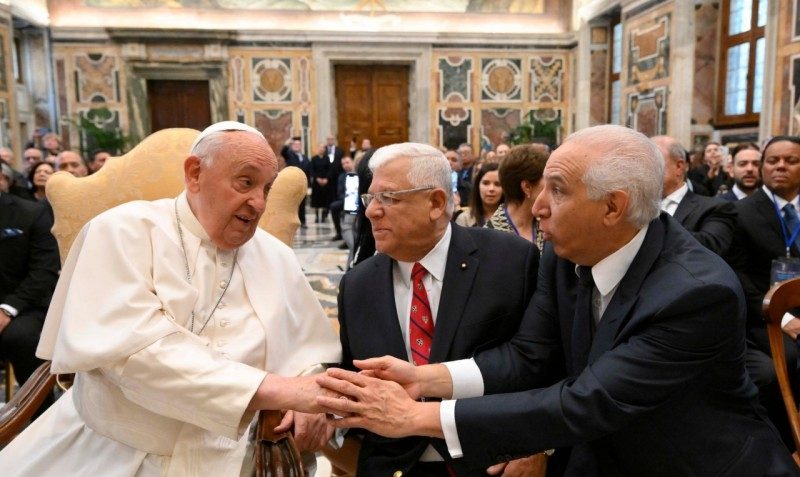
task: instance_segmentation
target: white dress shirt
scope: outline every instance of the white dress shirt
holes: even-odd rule
[[[762,188],[766,195],[773,200],[776,205],[778,210],[780,210],[782,215],[783,207],[790,202],[773,193],[766,185],[762,185]],[[781,321],[781,327],[785,327],[791,320],[797,318],[787,311],[784,315]],[[791,202],[791,203],[800,216],[800,196],[795,196]],[[794,231],[787,231],[790,234]]]
[[[660,206],[661,210],[666,212],[673,217],[680,203],[683,199],[689,190],[687,183],[684,183],[683,185],[664,198],[661,202]]]
[[[430,252],[418,262],[428,271],[422,279],[427,295],[433,320],[435,326],[437,318],[448,254],[452,232],[449,223],[443,236]],[[411,305],[413,296],[411,285],[411,272],[415,262],[407,262],[395,261],[393,267],[393,285],[397,314],[406,350],[408,361],[412,362],[409,338],[410,316]],[[432,446],[428,446],[419,461],[427,462],[444,460]]]
[[[475,397],[483,395],[483,380],[480,370],[473,359],[444,363],[450,372],[453,384],[453,400],[443,400],[440,405],[440,422],[451,457],[457,458],[463,455],[455,421],[455,400],[461,398]],[[595,285],[595,291],[593,297],[593,317],[599,322],[620,283],[641,247],[649,226],[645,226],[625,245],[593,266],[591,270]],[[479,388],[481,394],[467,394]],[[461,382],[467,379],[471,382]]]
[[[738,184],[733,184],[735,185],[732,187],[732,191],[739,201],[740,200],[748,196],[746,192],[745,192],[740,188],[739,188]]]

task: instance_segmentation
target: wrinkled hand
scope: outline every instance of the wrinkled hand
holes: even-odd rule
[[[411,399],[416,400],[421,396],[421,384],[417,376],[417,367],[410,363],[391,356],[385,356],[378,358],[373,358],[365,360],[354,360],[352,364],[363,371],[362,374],[384,380],[393,381],[401,385]]]
[[[545,457],[542,453],[532,456],[523,458],[504,463],[497,464],[487,469],[487,474],[492,475],[501,475],[505,477],[529,477],[534,475],[538,475],[543,464]]]
[[[274,374],[268,374],[262,383],[248,406],[249,410],[271,409],[276,410],[289,409],[305,413],[316,414],[325,412],[321,406],[317,403],[316,398],[321,395],[337,396],[340,394],[333,393],[320,387],[314,375],[295,377],[284,377]]]
[[[325,374],[317,376],[318,383],[323,387],[341,396],[337,398],[326,396],[319,396],[316,401],[330,413],[345,417],[333,421],[333,426],[341,428],[363,428],[387,437],[401,437],[416,434],[413,421],[414,414],[423,403],[418,403],[411,399],[400,385],[392,381],[388,381],[341,369],[331,368]],[[435,404],[438,417],[438,403],[426,403],[431,405]]]
[[[283,417],[282,421],[273,431],[279,433],[286,432],[292,430],[296,446],[300,452],[306,451],[313,452],[320,450],[325,447],[332,435],[334,430],[333,426],[329,425],[324,414],[309,414],[291,411],[287,411]]]
[[[10,324],[11,320],[11,318],[4,310],[0,309],[0,333],[2,333],[6,327]]]
[[[782,328],[784,332],[792,338],[792,340],[796,340],[800,334],[800,319],[796,318],[791,320]]]

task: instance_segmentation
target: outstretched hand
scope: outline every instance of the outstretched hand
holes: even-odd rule
[[[389,355],[381,357],[362,360],[354,360],[353,365],[362,370],[362,374],[384,380],[394,381],[402,386],[411,399],[417,400],[421,395],[421,388],[417,373],[417,366]]]
[[[387,437],[402,437],[412,435],[427,435],[437,437],[442,437],[439,419],[439,403],[419,403],[410,398],[402,386],[398,383],[341,369],[331,368],[323,375],[317,375],[317,382],[320,386],[341,396],[337,398],[322,395],[317,397],[317,403],[330,413],[345,417],[332,422],[334,426],[342,428],[362,428]]]

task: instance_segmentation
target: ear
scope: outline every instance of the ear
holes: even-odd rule
[[[186,187],[187,191],[195,192],[195,193],[199,191],[199,178],[201,170],[200,158],[196,156],[189,156],[184,162],[184,171]]]
[[[520,186],[527,199],[531,197],[533,192],[533,187],[528,180],[520,180]]]
[[[626,192],[619,190],[609,193],[605,201],[606,208],[603,220],[605,225],[609,226],[613,226],[626,220],[627,216],[627,210],[629,206],[630,198]]]
[[[445,214],[447,207],[447,195],[445,191],[440,188],[436,188],[431,192],[430,197],[431,208],[430,213],[430,217],[432,221],[437,221],[441,216]]]

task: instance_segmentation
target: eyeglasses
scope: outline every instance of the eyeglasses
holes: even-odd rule
[[[394,205],[399,201],[396,197],[415,192],[434,189],[434,186],[425,186],[427,187],[422,187],[396,191],[384,191],[373,194],[367,193],[361,195],[361,200],[365,207],[369,206],[373,199],[377,199],[380,204],[386,206]]]

